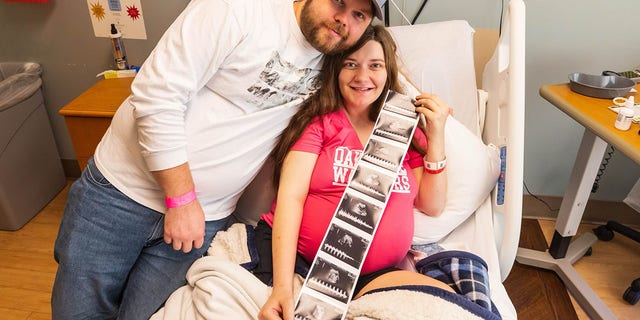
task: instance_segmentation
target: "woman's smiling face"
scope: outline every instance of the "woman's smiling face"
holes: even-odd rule
[[[387,78],[387,73],[382,45],[378,41],[370,40],[364,46],[347,57],[343,63],[339,74],[338,81],[340,92],[342,96],[345,108],[357,107],[361,108],[363,107],[367,108],[376,101],[384,89]]]

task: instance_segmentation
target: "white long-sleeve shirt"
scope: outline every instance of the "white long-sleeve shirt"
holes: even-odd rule
[[[166,211],[161,190],[150,171],[167,169],[189,162],[198,198],[205,212],[206,220],[216,220],[231,214],[242,191],[260,169],[280,132],[284,129],[300,103],[318,86],[317,77],[323,55],[307,43],[296,21],[292,0],[193,0],[165,33],[142,67],[132,85],[132,95],[125,100],[116,113],[108,130],[96,150],[95,158],[98,168],[113,185],[135,201],[160,212]]]

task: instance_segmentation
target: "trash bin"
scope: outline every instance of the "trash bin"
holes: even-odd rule
[[[38,63],[0,62],[0,230],[18,230],[38,213],[65,186],[66,181],[45,107],[41,87],[41,68]]]

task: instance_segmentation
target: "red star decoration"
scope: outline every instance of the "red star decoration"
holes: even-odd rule
[[[132,20],[135,20],[139,18],[140,17],[140,13],[139,9],[134,6],[128,6],[126,7],[128,16],[132,18]]]

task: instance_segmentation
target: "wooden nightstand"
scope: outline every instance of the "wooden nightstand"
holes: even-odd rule
[[[134,78],[119,78],[115,79],[103,79],[95,84],[58,111],[64,118],[76,152],[77,160],[81,170],[83,170],[88,160],[94,153],[96,147],[109,126],[112,118],[118,108],[121,104],[131,93],[130,87]]]

